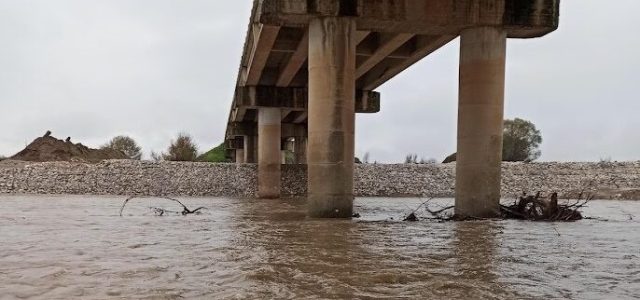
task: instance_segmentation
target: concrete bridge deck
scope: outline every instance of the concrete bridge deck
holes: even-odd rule
[[[237,163],[259,163],[259,194],[264,197],[278,197],[280,193],[280,179],[281,150],[291,143],[297,162],[309,164],[309,182],[310,215],[328,217],[347,217],[351,215],[353,192],[353,173],[355,113],[375,113],[380,110],[381,96],[375,89],[457,37],[461,35],[460,98],[459,123],[457,213],[476,216],[495,214],[496,202],[499,197],[502,122],[504,99],[504,71],[507,38],[532,38],[544,36],[558,28],[559,0],[255,0],[251,17],[226,133],[226,146]]]

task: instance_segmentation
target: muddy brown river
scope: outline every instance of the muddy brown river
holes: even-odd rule
[[[175,204],[164,200],[137,200],[128,204],[123,217],[117,216],[124,197],[64,196],[0,196],[0,299],[266,299],[337,299],[640,299],[640,202],[594,201],[584,211],[586,215],[601,218],[573,223],[538,223],[515,221],[442,222],[426,221],[411,223],[397,221],[421,203],[422,199],[361,198],[356,200],[356,209],[363,217],[356,220],[310,220],[305,218],[304,203],[300,200],[254,200],[211,198],[181,198],[190,207],[205,206],[209,208],[203,214],[183,217],[171,214],[157,218],[147,207],[156,206],[179,211]],[[445,204],[452,200],[436,200]]]

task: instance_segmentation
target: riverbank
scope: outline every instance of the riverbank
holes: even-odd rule
[[[65,194],[88,195],[124,195],[238,197],[255,197],[257,184],[257,166],[250,164],[220,164],[185,162],[163,162],[111,160],[95,164],[64,162],[33,163],[14,161],[0,161],[0,194]],[[559,192],[563,198],[574,198],[584,189],[595,194],[598,199],[640,200],[640,162],[609,163],[503,163],[502,195],[506,198],[513,198],[524,191],[531,193],[539,191],[548,192]],[[454,197],[455,164],[399,165],[368,164],[355,166],[355,196],[364,197]],[[283,196],[300,196],[306,194],[306,168],[302,165],[284,165],[282,174]]]

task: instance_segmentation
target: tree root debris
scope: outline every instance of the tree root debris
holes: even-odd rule
[[[584,218],[579,210],[586,206],[592,199],[591,195],[584,200],[582,200],[583,195],[581,194],[574,204],[558,204],[558,193],[553,193],[549,198],[541,196],[541,193],[538,193],[534,196],[528,196],[524,193],[514,204],[509,206],[501,205],[501,213],[503,218],[508,219],[515,219],[535,221],[561,221],[568,222],[581,220]]]
[[[583,199],[584,193],[580,194],[578,199],[562,204],[558,203],[558,194],[554,193],[547,197],[543,196],[539,191],[535,196],[524,194],[520,197],[511,205],[500,205],[499,217],[493,219],[514,220],[543,221],[552,222],[570,222],[585,219],[580,211],[583,208],[594,198],[590,195]],[[418,211],[422,208],[428,213],[427,219],[442,221],[459,221],[486,220],[486,218],[464,217],[458,216],[454,214],[454,210],[455,206],[439,207],[436,208],[437,204],[431,202],[434,199],[429,199],[404,217],[402,221],[415,222],[420,220],[417,215]]]
[[[150,207],[156,216],[163,216],[170,213],[186,216],[187,215],[196,214],[200,214],[202,210],[207,209],[206,207],[200,207],[193,210],[189,209],[188,207],[178,200],[173,198],[165,197],[156,197],[159,199],[163,199],[172,201],[178,203],[184,209],[181,211],[175,211],[167,210],[163,208],[155,207]],[[148,197],[141,197],[133,196],[135,197],[130,197],[125,200],[121,208],[119,214],[121,218],[125,207],[132,199],[139,199],[150,198]]]

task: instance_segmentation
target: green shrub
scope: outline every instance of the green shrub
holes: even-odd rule
[[[141,160],[142,154],[141,147],[139,147],[135,141],[131,137],[125,136],[118,136],[113,138],[110,142],[100,148],[105,149],[111,149],[120,151],[124,153],[131,159],[137,160]]]
[[[197,157],[197,147],[193,141],[190,135],[184,133],[180,133],[176,139],[172,141],[170,145],[166,154],[164,153],[162,154],[162,158],[167,161],[196,161]]]

